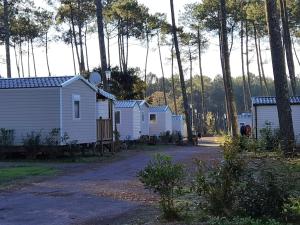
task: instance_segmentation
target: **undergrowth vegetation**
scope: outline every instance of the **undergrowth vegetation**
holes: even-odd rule
[[[224,225],[266,225],[297,224],[300,220],[300,160],[294,159],[287,159],[283,157],[280,151],[280,145],[277,140],[273,135],[277,135],[267,129],[261,132],[265,132],[261,141],[255,141],[245,137],[235,138],[237,139],[227,138],[222,146],[224,158],[220,163],[204,162],[198,159],[194,166],[195,174],[186,174],[179,164],[173,163],[170,157],[160,155],[155,157],[144,170],[139,173],[140,179],[145,186],[159,193],[161,198],[160,202],[164,218],[169,220],[176,219],[183,219],[182,224],[199,224]],[[171,212],[177,212],[168,214],[164,206],[169,202],[171,202]],[[177,193],[175,194],[170,194],[171,199],[164,197],[164,193]],[[175,192],[175,189],[184,191]],[[193,177],[188,180],[187,177]]]

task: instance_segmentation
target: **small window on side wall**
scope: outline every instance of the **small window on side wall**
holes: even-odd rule
[[[78,95],[73,95],[73,119],[80,119],[80,96]]]
[[[115,111],[115,122],[116,124],[120,124],[120,118],[121,114],[120,116],[120,111]]]
[[[150,114],[150,122],[152,123],[156,123],[156,114]]]

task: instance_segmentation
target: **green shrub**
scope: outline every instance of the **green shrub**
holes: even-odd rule
[[[37,147],[41,146],[42,142],[41,136],[41,132],[36,132],[32,131],[31,133],[27,134],[26,138],[23,139],[23,145],[30,148]]]
[[[170,132],[171,131],[168,131],[160,133],[160,136],[159,137],[161,142],[165,144],[171,143],[172,141],[172,136]]]
[[[266,122],[264,128],[260,130],[260,136],[261,134],[260,141],[261,151],[275,151],[279,149],[280,147],[280,139],[279,130],[277,129],[272,129],[271,124],[268,122]]]
[[[283,212],[284,206],[288,201],[289,196],[288,189],[288,185],[278,180],[276,174],[271,171],[264,172],[263,168],[258,170],[256,169],[248,169],[247,174],[242,176],[240,183],[237,188],[236,197],[236,203],[239,214],[258,218],[261,217],[266,217],[277,218],[281,217]]]
[[[0,146],[8,146],[13,145],[14,141],[14,130],[10,130],[3,128],[1,128],[0,131]]]
[[[179,218],[178,210],[174,203],[175,196],[177,196],[182,188],[182,183],[184,175],[184,170],[182,165],[173,163],[170,157],[165,155],[157,154],[148,164],[144,169],[137,174],[139,178],[146,188],[152,190],[160,195],[160,205],[162,209],[164,217],[169,220],[175,219]]]
[[[208,222],[209,225],[282,225],[282,224],[272,219],[271,220],[267,220],[255,219],[249,217],[243,218],[239,217],[235,217],[231,219],[225,218],[213,217],[215,218],[211,218]]]
[[[56,146],[60,144],[60,128],[55,128],[51,130],[45,139],[45,144],[48,146]]]
[[[300,197],[298,196],[299,197],[290,198],[288,202],[286,203],[285,203],[283,212],[287,220],[300,221]]]
[[[216,165],[212,167],[207,167],[203,162],[198,162],[198,169],[196,177],[196,181],[195,185],[196,191],[202,200],[202,207],[206,210],[213,215],[224,216],[231,216],[234,212],[234,205],[236,201],[235,191],[239,183],[239,179],[244,169],[244,162],[234,150],[224,151],[225,161],[220,164]]]

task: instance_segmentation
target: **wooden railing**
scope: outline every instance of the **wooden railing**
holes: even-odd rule
[[[112,121],[111,119],[97,119],[97,141],[111,141],[113,140],[113,136]]]

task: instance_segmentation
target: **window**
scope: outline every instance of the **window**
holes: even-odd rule
[[[80,119],[80,96],[78,95],[73,95],[73,119]]]
[[[115,111],[115,122],[116,124],[120,124],[120,111]]]
[[[150,114],[150,122],[152,123],[156,123],[156,114]]]
[[[142,112],[142,121],[143,123],[145,119],[144,116],[144,112]]]

